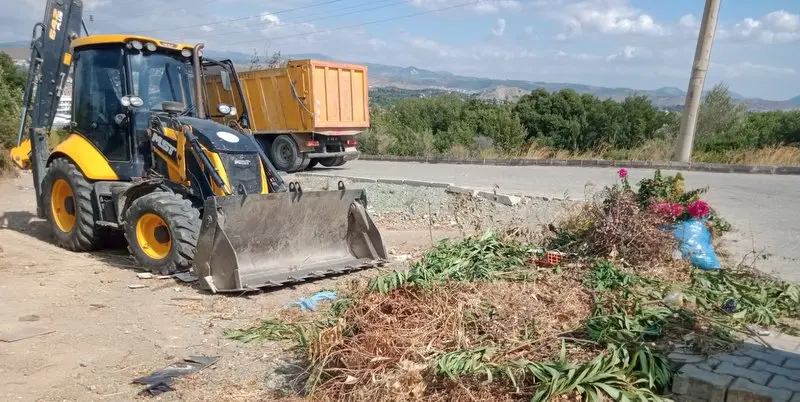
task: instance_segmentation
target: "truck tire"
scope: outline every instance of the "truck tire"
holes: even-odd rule
[[[273,140],[270,149],[270,158],[276,169],[289,173],[304,169],[303,164],[309,162],[308,157],[301,153],[299,147],[293,138],[288,135],[280,135]]]
[[[328,158],[323,158],[319,159],[320,163],[324,166],[329,167],[334,167],[343,165],[346,161],[345,162],[344,157],[330,157]]]
[[[317,159],[311,159],[307,167],[309,169],[310,169],[316,166],[319,162],[319,160]]]
[[[142,196],[135,200],[125,213],[125,237],[128,243],[128,250],[140,265],[156,274],[167,275],[186,270],[190,267],[196,251],[196,246],[201,224],[199,212],[190,201],[177,194],[159,191]]]
[[[54,235],[59,246],[69,250],[79,252],[96,250],[102,247],[101,237],[97,235],[97,229],[95,225],[95,211],[92,196],[93,187],[73,162],[65,158],[57,158],[50,163],[43,182],[43,196],[45,213]]]

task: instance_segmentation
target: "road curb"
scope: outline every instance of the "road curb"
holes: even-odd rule
[[[587,167],[630,168],[637,168],[671,170],[698,171],[720,173],[764,174],[775,175],[800,175],[800,166],[758,165],[699,163],[664,162],[641,161],[601,160],[569,160],[547,159],[466,159],[439,157],[430,158],[424,157],[395,156],[361,155],[360,160],[375,161],[408,162],[439,164],[460,164],[498,166],[554,166]]]
[[[480,197],[501,204],[508,206],[513,206],[526,203],[525,199],[531,200],[548,201],[562,201],[564,200],[554,198],[519,194],[510,194],[489,192],[463,186],[457,186],[451,183],[399,179],[381,178],[376,179],[325,173],[321,173],[301,172],[294,175],[301,177],[314,177],[346,179],[355,182],[376,183],[398,185],[405,185],[415,187],[422,187],[443,189],[446,193],[466,195],[472,197]]]

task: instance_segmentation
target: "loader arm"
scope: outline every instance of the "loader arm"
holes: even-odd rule
[[[42,184],[44,179],[49,152],[48,135],[53,123],[60,97],[68,76],[72,60],[70,49],[70,42],[79,36],[82,23],[83,6],[81,0],[47,0],[43,23],[36,24],[33,31],[27,83],[25,90],[17,146],[12,152],[16,164],[24,168],[30,166],[32,170],[37,204],[37,216],[44,218],[42,194]],[[26,152],[29,146],[30,153]]]

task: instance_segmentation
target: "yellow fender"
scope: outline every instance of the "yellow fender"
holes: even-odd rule
[[[30,160],[29,155],[31,151],[31,144],[30,139],[25,139],[20,145],[12,148],[10,152],[11,158],[13,163],[22,170],[26,170],[30,169]]]
[[[92,180],[102,180],[115,181],[120,180],[118,176],[102,153],[100,153],[94,145],[82,136],[72,133],[54,149],[48,159],[48,164],[53,160],[59,157],[67,157],[75,163],[87,179]]]

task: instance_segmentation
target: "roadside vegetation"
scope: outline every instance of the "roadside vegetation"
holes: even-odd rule
[[[502,104],[466,98],[458,93],[399,99],[403,91],[390,91],[371,104],[372,129],[361,137],[361,150],[368,154],[385,155],[470,158],[596,159],[636,160],[670,160],[680,124],[680,113],[659,110],[644,96],[632,96],[621,102],[600,99],[591,94],[580,94],[570,89],[551,93],[539,88],[516,102]],[[745,104],[736,104],[726,86],[719,84],[706,95],[700,109],[693,160],[700,162],[762,164],[800,164],[800,111],[747,112]]]
[[[316,313],[298,313],[292,308],[247,328],[227,332],[225,337],[245,342],[286,341],[303,362],[287,389],[280,389],[277,396],[302,396],[311,400],[380,401],[424,400],[459,401],[489,400],[504,401],[667,401],[676,368],[667,356],[676,349],[707,353],[734,349],[741,334],[752,334],[751,324],[789,329],[800,305],[800,286],[775,280],[743,266],[727,264],[719,271],[702,271],[672,256],[678,244],[665,227],[685,219],[703,218],[717,240],[731,227],[702,200],[703,189],[684,190],[682,177],[657,174],[631,187],[623,170],[621,180],[541,234],[531,234],[518,228],[491,228],[476,236],[441,241],[406,269],[387,272],[368,281],[351,281],[338,290],[338,300]],[[547,250],[562,250],[561,261],[547,259]]]

